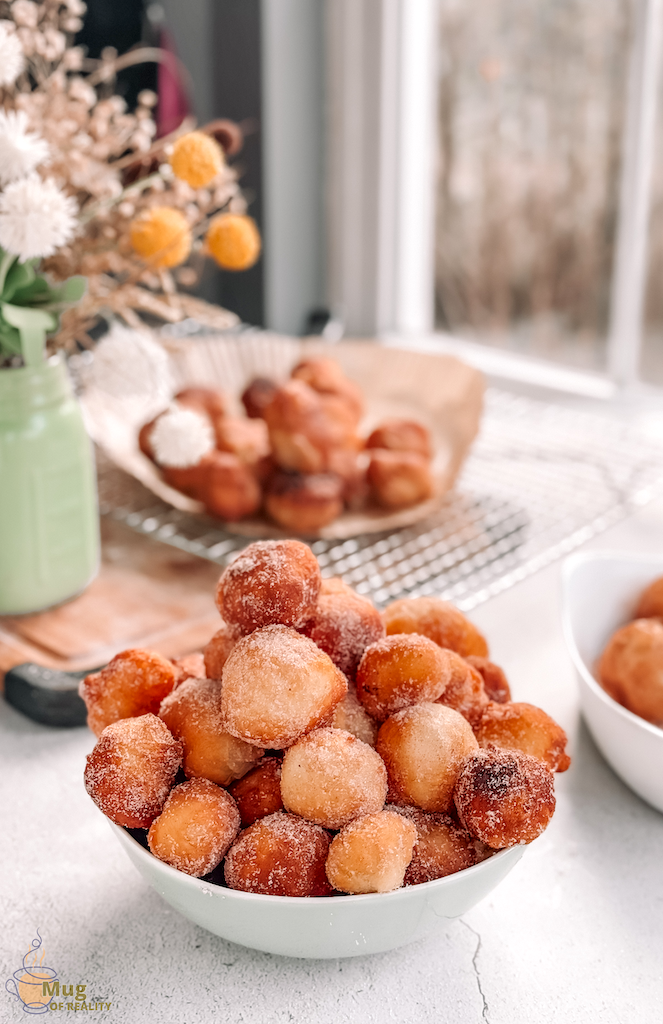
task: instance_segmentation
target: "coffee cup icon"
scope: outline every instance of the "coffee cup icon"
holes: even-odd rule
[[[53,969],[44,965],[45,950],[42,950],[40,957],[38,952],[41,947],[41,938],[37,932],[38,938],[33,940],[30,948],[23,958],[22,966],[14,972],[12,976],[6,983],[5,987],[7,992],[22,1003],[25,1012],[35,1014],[48,1012],[48,1007],[52,997],[49,991],[53,991],[53,984],[57,977],[57,972]],[[43,983],[48,983],[46,989]]]

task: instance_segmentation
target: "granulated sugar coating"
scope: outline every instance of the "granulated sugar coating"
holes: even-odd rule
[[[361,657],[367,647],[384,636],[385,630],[379,613],[370,601],[363,599],[346,587],[345,592],[321,594],[314,614],[303,630],[332,660],[347,677],[354,678]]]
[[[459,713],[440,704],[423,703],[396,713],[381,726],[375,748],[385,762],[389,777],[390,789],[397,803],[413,804],[427,811],[446,812],[452,807],[454,787],[465,758],[476,750],[478,745],[470,726]]]
[[[414,824],[417,830],[417,840],[411,861],[405,873],[404,882],[405,886],[423,883],[457,872],[473,865],[483,858],[479,851],[483,844],[478,841],[448,815],[425,812],[415,807],[396,807],[391,805],[386,808],[402,815]]]
[[[489,700],[500,703],[504,703],[511,700],[510,686],[503,670],[497,665],[486,658],[471,655],[465,660],[480,673],[483,679],[485,692]]]
[[[281,779],[281,795],[286,809],[329,829],[339,829],[355,818],[382,810],[387,794],[387,774],[383,761],[373,749],[348,732],[332,728],[323,728],[313,731],[293,745],[286,753],[283,761]]]
[[[400,633],[417,633],[428,637],[440,646],[454,650],[463,657],[474,654],[485,658],[488,654],[488,646],[485,639],[475,626],[456,608],[448,602],[432,597],[422,597],[396,600],[383,611],[383,619],[388,635]]]
[[[485,689],[482,675],[463,658],[452,650],[442,650],[441,653],[445,661],[445,667],[448,684],[438,702],[457,711],[469,722],[474,730],[477,726],[489,702]]]
[[[443,651],[432,641],[426,637],[415,634],[405,634],[384,637],[371,645],[365,650],[357,671],[357,696],[369,714],[378,721],[384,722],[389,716],[402,709],[418,703],[436,701],[445,691],[451,676],[446,657],[450,652]]]
[[[191,679],[184,682],[162,702],[159,714],[175,738],[183,743],[183,767],[187,778],[205,778],[218,785],[227,786],[235,779],[241,778],[259,759],[264,751],[233,736],[224,729],[221,708],[221,684],[219,680],[207,679]]]
[[[332,890],[325,873],[325,864],[332,836],[321,827],[303,820],[295,815],[279,812],[261,819],[242,832],[227,854],[225,862],[225,881],[230,888],[251,892],[282,896],[328,896]]]
[[[199,877],[210,872],[219,864],[240,829],[240,815],[233,798],[224,790],[205,779],[195,779],[181,784],[172,790],[159,817],[153,822],[148,833],[148,845],[153,854],[173,867],[188,874]]]
[[[89,727],[98,737],[105,727],[116,721],[149,713],[157,714],[161,702],[176,684],[179,675],[171,662],[157,653],[141,649],[130,649],[117,654],[101,672],[87,676],[79,685],[79,692],[87,707]]]
[[[321,575],[317,560],[308,546],[296,539],[252,542],[226,569],[219,580],[216,595],[217,607],[226,622],[244,634],[269,624],[277,623],[300,628],[313,616],[320,591]]]
[[[554,784],[552,773],[541,760],[518,751],[490,747],[476,752],[465,763],[457,781],[454,798],[461,824],[490,847],[498,849],[531,842],[544,831],[555,809]]]
[[[374,719],[370,717],[359,701],[354,687],[350,686],[346,695],[335,709],[331,723],[333,727],[347,731],[370,746],[375,747],[379,725]]]
[[[301,736],[327,720],[347,691],[347,681],[328,656],[307,637],[283,625],[271,625],[258,630],[238,641],[224,666],[221,702],[224,726],[232,734],[254,745],[272,749],[282,749],[291,745]]]
[[[84,777],[86,790],[103,813],[117,824],[131,828],[148,827],[161,811],[182,761],[182,744],[175,740],[164,723],[153,714],[120,720],[105,728],[87,760]]]
[[[349,893],[389,892],[402,886],[405,872],[412,858],[413,849],[417,839],[417,830],[413,823],[402,816],[386,809],[377,813],[358,818],[343,829],[332,841],[327,860],[327,877],[336,890]]]
[[[208,678],[220,680],[222,676],[222,670],[231,651],[242,634],[236,629],[223,622],[221,627],[213,636],[203,650],[204,664],[204,673]]]
[[[570,759],[565,750],[567,738],[563,729],[542,709],[526,703],[491,703],[486,708],[475,733],[480,746],[485,747],[492,745],[505,748],[515,749],[538,758],[546,763],[551,771],[564,771],[570,766]]]

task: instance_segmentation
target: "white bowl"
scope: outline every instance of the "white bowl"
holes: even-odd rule
[[[581,711],[597,745],[612,768],[633,791],[658,810],[663,812],[663,730],[635,715],[612,699],[596,680],[593,673],[597,661],[610,637],[617,628],[633,618],[637,601],[644,588],[663,573],[663,556],[597,552],[575,554],[565,561],[563,569],[563,622],[566,641],[578,674]]]
[[[492,891],[516,864],[524,852],[523,845],[507,849],[470,868],[432,882],[402,888],[391,893],[322,898],[283,897],[246,893],[218,886],[178,871],[156,858],[123,829],[111,824],[111,828],[139,872],[172,907],[201,927],[232,942],[269,953],[302,958],[333,958],[357,956],[390,950],[423,937],[440,924],[440,919],[461,916]]]

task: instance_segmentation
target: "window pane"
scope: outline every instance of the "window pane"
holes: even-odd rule
[[[436,235],[436,296],[438,328],[466,337],[588,369],[603,369],[616,216],[632,10],[631,0],[442,0],[441,7],[439,91],[439,172]]]

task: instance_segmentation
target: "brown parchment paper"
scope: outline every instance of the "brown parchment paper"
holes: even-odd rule
[[[163,342],[170,353],[176,391],[191,384],[219,388],[229,396],[237,414],[243,411],[238,397],[252,377],[265,376],[284,381],[298,361],[309,355],[325,355],[338,361],[348,375],[363,389],[367,410],[360,432],[365,435],[383,418],[397,416],[417,419],[431,429],[436,453],[433,465],[436,490],[432,498],[416,506],[394,512],[374,507],[346,512],[315,535],[324,539],[344,539],[361,534],[396,529],[418,522],[437,510],[454,482],[480,425],[485,381],[480,373],[451,355],[426,354],[385,346],[369,340],[345,341],[332,345],[315,340],[290,338],[264,332],[246,333],[231,337],[204,337]],[[167,486],[153,463],[140,452],[137,442],[138,429],[158,411],[135,399],[116,399],[92,387],[81,397],[89,433],[114,462],[175,508],[196,515],[204,514],[204,505]],[[287,535],[263,516],[254,516],[237,523],[223,523],[230,532],[249,537],[279,537]]]

